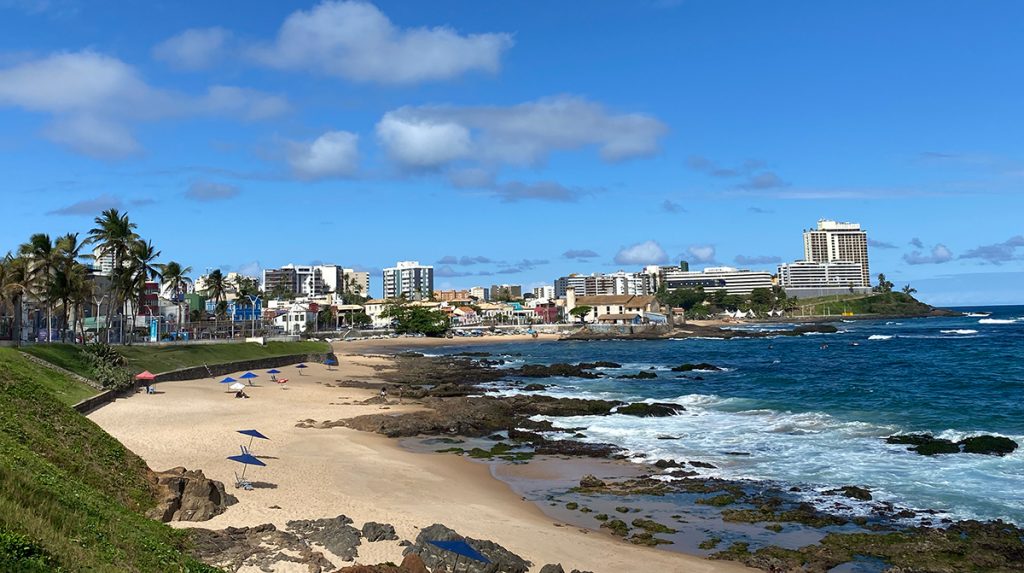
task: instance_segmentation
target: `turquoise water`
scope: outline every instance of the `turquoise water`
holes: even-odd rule
[[[871,488],[876,498],[919,509],[935,509],[952,518],[1004,519],[1024,525],[1024,448],[1004,457],[963,454],[927,457],[907,452],[903,446],[885,444],[881,438],[896,432],[926,432],[953,439],[981,433],[1004,435],[1024,444],[1024,307],[971,308],[993,312],[990,318],[968,317],[842,322],[836,334],[761,339],[573,342],[492,345],[479,350],[509,354],[514,364],[607,360],[623,363],[624,369],[605,371],[610,377],[655,368],[657,380],[553,378],[545,380],[550,395],[675,402],[686,406],[687,413],[674,417],[641,419],[619,415],[551,419],[557,426],[585,428],[586,440],[614,443],[648,458],[701,459],[719,466],[711,473],[731,478],[769,480],[804,486],[809,502],[829,503],[819,492],[836,486],[855,484]],[[727,369],[722,372],[691,372],[686,379],[668,368],[686,362],[708,362]]]

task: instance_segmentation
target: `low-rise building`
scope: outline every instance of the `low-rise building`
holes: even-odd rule
[[[298,303],[291,303],[287,309],[282,312],[278,312],[274,320],[274,325],[281,330],[288,334],[300,334],[305,331],[307,324],[316,320],[317,310],[314,305],[310,305]]]
[[[592,323],[621,324],[635,324],[649,321],[648,315],[654,315],[658,322],[663,320],[664,316],[661,312],[661,306],[654,295],[606,295],[584,296],[576,297],[574,289],[569,289],[566,294],[565,312],[568,316],[575,307],[589,307],[588,313],[583,317],[585,322]]]
[[[660,274],[662,283],[667,290],[671,291],[679,289],[695,289],[700,288],[709,293],[723,291],[731,295],[746,295],[758,288],[769,288],[773,286],[772,275],[766,271],[754,271],[729,267],[708,267],[702,271],[696,272],[677,270],[665,270]]]

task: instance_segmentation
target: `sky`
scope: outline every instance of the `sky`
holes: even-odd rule
[[[693,268],[721,265],[774,271],[778,263],[802,258],[801,231],[822,218],[859,222],[869,232],[872,274],[883,272],[899,286],[911,283],[924,301],[939,305],[1024,303],[1024,138],[1024,77],[1020,73],[1024,2],[865,2],[650,0],[359,2],[125,2],[61,0],[0,0],[0,166],[5,207],[0,252],[15,249],[33,233],[86,232],[99,211],[112,206],[126,211],[163,254],[202,273],[209,268],[253,273],[284,264],[334,263],[371,271],[371,293],[380,294],[380,269],[406,259],[434,265],[436,289],[498,284],[542,285],[566,274],[639,270],[643,265],[688,260]]]

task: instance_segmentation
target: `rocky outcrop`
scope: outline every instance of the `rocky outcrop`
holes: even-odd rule
[[[654,372],[648,371],[642,371],[635,374],[631,374],[619,376],[616,378],[623,379],[657,379],[658,375]]]
[[[845,486],[840,488],[826,491],[824,493],[828,495],[842,495],[842,496],[863,501],[869,501],[873,499],[870,490],[855,486]]]
[[[514,376],[532,378],[561,377],[572,377],[590,379],[602,378],[602,374],[590,371],[596,365],[587,363],[574,365],[565,363],[556,363],[550,365],[528,364],[516,369],[507,371],[507,375]]]
[[[191,530],[191,552],[197,559],[228,571],[236,571],[244,567],[267,571],[271,571],[281,563],[303,564],[310,573],[318,573],[335,570],[335,566],[322,553],[310,547],[307,541],[294,533],[278,530],[273,524],[264,524],[259,526],[237,528],[231,527],[217,531],[196,528]]]
[[[360,543],[361,531],[351,526],[352,520],[344,515],[340,515],[334,518],[328,518],[313,520],[298,520],[286,522],[288,530],[308,541],[316,543],[322,546],[345,561],[352,561],[358,556],[357,548]]]
[[[178,467],[162,472],[154,472],[154,477],[158,491],[158,505],[146,513],[148,517],[162,522],[179,521],[205,521],[224,512],[228,506],[237,503],[237,499],[226,492],[223,483],[206,478],[201,470],[188,470],[183,467]]]
[[[389,524],[385,524],[371,521],[364,524],[361,531],[362,535],[367,541],[372,542],[387,540],[398,540],[398,537],[393,526]]]
[[[720,371],[723,369],[708,363],[685,363],[670,369],[674,372],[688,372],[696,370],[701,371]]]
[[[885,441],[890,444],[910,445],[909,450],[924,455],[950,454],[957,453],[970,453],[987,455],[1004,456],[1018,449],[1018,444],[1009,438],[987,435],[972,436],[956,442],[947,439],[937,438],[929,434],[899,434],[886,437]]]
[[[405,555],[414,554],[418,555],[429,570],[435,572],[450,572],[456,556],[429,543],[429,541],[439,541],[462,540],[489,560],[488,564],[464,558],[460,560],[459,571],[469,573],[527,573],[532,564],[494,542],[486,540],[479,540],[461,536],[454,530],[440,524],[434,524],[421,530],[413,545],[404,550]]]
[[[684,407],[677,404],[667,403],[633,403],[628,405],[618,407],[615,413],[620,414],[641,417],[662,417],[675,415],[685,411]]]

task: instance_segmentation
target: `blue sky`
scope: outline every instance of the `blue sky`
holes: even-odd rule
[[[124,208],[165,255],[196,268],[239,270],[324,260],[374,271],[372,290],[379,290],[379,269],[408,258],[436,264],[439,288],[507,283],[542,284],[570,272],[634,270],[645,264],[686,259],[696,266],[718,264],[767,269],[802,256],[800,232],[820,218],[859,221],[872,237],[872,271],[918,287],[924,299],[937,304],[1024,303],[1024,153],[1018,127],[1024,124],[1024,81],[1019,73],[1024,5],[1017,2],[741,2],[679,1],[475,2],[153,3],[0,0],[0,163],[6,207],[0,250],[13,249],[32,232],[86,231],[99,209]]]

